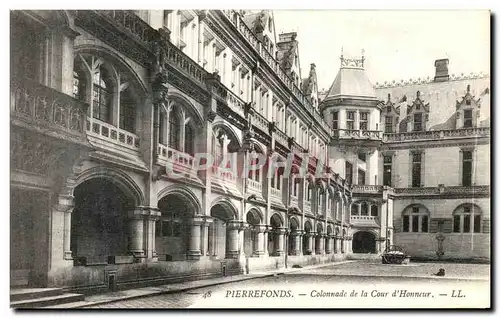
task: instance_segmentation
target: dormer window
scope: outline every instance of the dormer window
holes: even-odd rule
[[[471,104],[471,100],[469,99],[466,100],[466,105],[470,106]]]
[[[391,106],[387,106],[386,111],[387,113],[391,113],[392,107]]]
[[[413,130],[416,131],[423,131],[422,118],[422,113],[415,113],[414,116],[414,123]],[[417,110],[418,108],[420,106],[417,106]]]
[[[464,112],[464,128],[469,128],[473,127],[472,109],[465,109]]]

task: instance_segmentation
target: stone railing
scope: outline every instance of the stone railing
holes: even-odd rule
[[[490,137],[490,127],[476,127],[474,128],[466,128],[451,130],[420,131],[414,132],[386,133],[383,136],[383,142],[401,142],[405,141],[426,140],[437,140],[459,138],[471,138]]]
[[[158,149],[159,158],[173,163],[173,168],[175,172],[177,170],[182,171],[191,171],[194,164],[194,157],[188,154],[166,146],[162,144],[159,144]]]
[[[232,171],[225,170],[221,169],[220,170],[218,166],[213,166],[212,169],[212,173],[215,178],[221,181],[233,183],[236,183],[237,177],[238,176],[234,175]]]
[[[361,193],[361,194],[365,193],[370,194],[377,194],[382,193],[383,189],[383,186],[379,185],[353,185],[352,190],[352,192],[357,194]]]
[[[262,190],[262,185],[261,183],[256,181],[249,178],[247,178],[247,185],[249,189],[256,191],[260,193]]]
[[[262,115],[259,112],[255,111],[254,111],[251,116],[252,124],[264,132],[268,133],[269,128],[268,124],[268,120]]]
[[[86,129],[89,136],[93,136],[104,140],[113,144],[119,145],[137,151],[140,147],[140,138],[136,135],[127,131],[118,128],[112,125],[96,119],[94,118],[88,118],[87,121]]]
[[[422,84],[426,84],[430,83],[434,81],[434,79],[430,77],[424,78],[411,78],[406,80],[402,79],[398,81],[394,80],[390,81],[385,81],[382,83],[376,82],[375,87],[376,89],[387,88],[398,87],[410,85]],[[472,72],[468,74],[460,73],[462,74],[450,74],[450,81],[459,80],[464,80],[477,79],[482,78],[489,77],[489,74],[484,72],[474,73],[476,72]]]
[[[227,94],[226,101],[229,107],[234,111],[239,114],[243,117],[245,117],[245,102],[230,90],[226,88],[227,90]]]
[[[166,41],[165,45],[165,64],[170,65],[174,65],[178,69],[184,73],[197,80],[200,84],[204,86],[206,77],[208,73],[205,69],[199,65],[188,56],[179,49],[172,43],[170,41]]]
[[[356,224],[379,224],[379,222],[380,218],[377,216],[365,216],[355,215],[351,215],[350,217],[351,223]]]
[[[40,84],[35,81],[22,78],[24,79],[14,79],[12,83],[11,94],[11,113],[13,117],[22,118],[28,125],[47,128],[51,127],[78,137],[82,139],[85,137],[86,115],[88,104],[74,98],[51,88]]]
[[[271,187],[270,192],[271,192],[271,196],[281,199],[281,190],[274,188]]]
[[[288,147],[288,138],[286,134],[278,128],[276,126],[275,131],[275,135],[276,141],[277,141],[281,144],[286,147]]]
[[[396,195],[440,195],[444,194],[453,195],[490,195],[490,186],[446,186],[442,185],[437,187],[420,187],[410,188],[395,188],[394,191]]]
[[[361,139],[372,140],[381,140],[383,135],[382,131],[365,130],[361,130],[339,129],[335,129],[337,130],[333,130],[333,136],[336,138]]]
[[[279,63],[258,39],[237,13],[233,10],[222,10],[222,12],[233,25],[235,25],[239,32],[258,53],[264,61],[276,74],[302,105],[309,111],[311,116],[321,125],[323,129],[329,133],[331,133],[331,129],[324,121],[317,109],[314,108],[301,90],[289,76],[281,67]]]
[[[157,31],[152,28],[148,23],[144,21],[133,12],[130,10],[96,10],[95,12],[104,16],[112,20],[123,28],[127,30],[132,34],[145,45],[150,46],[154,40],[156,35]]]

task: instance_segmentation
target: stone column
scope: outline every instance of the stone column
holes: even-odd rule
[[[309,235],[309,245],[308,252],[310,252],[310,255],[315,255],[315,234],[314,232],[310,232]]]
[[[226,228],[227,233],[226,236],[226,258],[237,258],[239,253],[238,249],[239,245],[239,234],[240,222],[232,221],[231,221],[227,223]]]
[[[301,255],[302,253],[302,247],[301,249],[302,241],[302,232],[300,231],[294,231],[296,232],[292,232],[292,236],[291,236],[295,241],[295,250],[292,251],[292,254],[295,255]]]
[[[276,230],[278,243],[277,244],[275,252],[275,255],[278,256],[284,255],[284,244],[285,238],[286,228],[280,228]]]
[[[325,253],[325,235],[323,234],[319,234],[319,247],[320,255],[326,254]]]
[[[57,211],[63,212],[64,217],[63,234],[63,260],[72,260],[71,242],[71,218],[74,206],[74,196],[67,196],[59,196],[59,203],[57,209]]]
[[[268,241],[269,231],[272,229],[268,226],[266,226],[266,229],[264,233],[264,255],[269,255],[268,246]]]
[[[202,254],[201,251],[201,242],[202,238],[201,231],[201,226],[203,223],[203,218],[200,216],[196,216],[190,220],[190,226],[191,230],[190,232],[189,247],[187,253],[187,258],[191,260],[199,260]]]
[[[325,238],[325,250],[326,254],[330,254],[332,252],[331,247],[331,236],[328,234]]]
[[[139,263],[143,262],[146,257],[144,247],[144,217],[142,209],[138,208],[129,212],[128,228],[129,242],[129,254],[134,255],[134,262]]]
[[[155,224],[161,215],[161,212],[156,208],[150,208],[146,208],[148,212],[145,218],[147,232],[146,237],[146,259],[153,261],[157,261],[158,259],[155,245],[156,235],[156,228]]]
[[[209,233],[209,228],[210,224],[213,224],[213,218],[205,216],[204,221],[201,226],[201,238],[202,236],[201,243],[201,255],[204,256],[209,256],[210,254],[210,249],[211,249],[208,243],[209,241],[209,235],[211,235],[211,233]]]
[[[335,251],[338,252],[341,250],[341,242],[342,244],[340,237],[337,237],[335,241]]]
[[[253,256],[255,256],[259,257],[265,254],[265,247],[264,249],[265,243],[265,232],[267,231],[267,227],[264,225],[258,225],[254,227],[255,239],[253,243],[254,244],[253,249]]]

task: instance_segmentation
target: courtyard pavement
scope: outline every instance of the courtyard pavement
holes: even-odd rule
[[[325,264],[295,269],[290,268],[266,272],[241,275],[128,290],[86,297],[85,301],[50,308],[87,308],[91,309],[108,308],[247,308],[286,308],[321,307],[335,308],[384,307],[388,308],[422,306],[429,307],[472,308],[489,306],[490,284],[489,280],[490,264],[469,264],[411,263],[407,265],[384,265],[374,261],[345,261],[331,264]],[[445,277],[433,276],[441,267],[447,272]],[[261,293],[248,293],[259,289]],[[420,294],[413,298],[413,292]]]

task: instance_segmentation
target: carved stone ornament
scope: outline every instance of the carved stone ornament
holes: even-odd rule
[[[207,120],[212,123],[214,120],[217,114],[217,113],[211,110],[210,110],[207,115]]]

